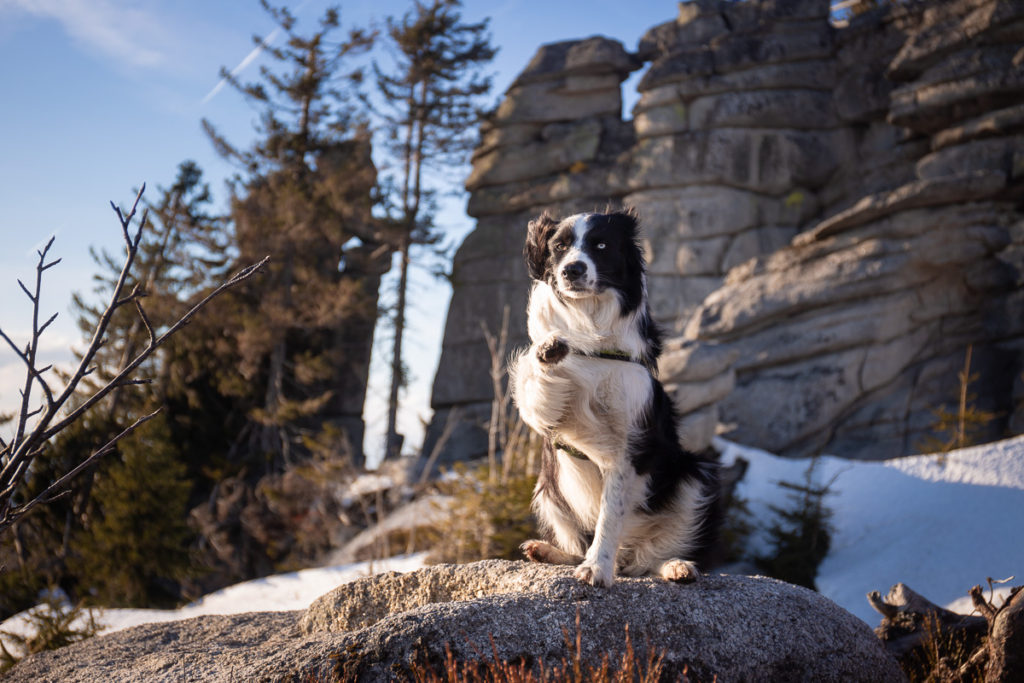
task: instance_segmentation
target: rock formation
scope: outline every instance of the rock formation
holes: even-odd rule
[[[912,452],[933,429],[935,408],[956,404],[966,348],[973,346],[976,405],[997,414],[981,438],[1024,432],[1024,211],[1021,206],[1024,164],[1024,5],[1010,0],[947,0],[936,3],[889,3],[837,27],[830,21],[828,0],[699,0],[681,5],[677,19],[650,29],[633,55],[604,37],[541,47],[481,135],[469,187],[469,212],[479,220],[454,259],[454,292],[433,397],[435,412],[426,451],[455,406],[466,416],[443,459],[460,459],[484,453],[491,389],[481,323],[497,330],[504,306],[510,307],[513,343],[525,343],[524,310],[528,285],[520,255],[527,220],[546,208],[560,215],[613,203],[636,206],[645,230],[654,316],[674,334],[660,371],[684,411],[690,445],[700,448],[722,424],[738,440],[792,456],[826,452],[858,458],[887,458]],[[631,122],[619,119],[619,83],[632,70],[646,64]]]
[[[306,612],[264,613],[209,617],[136,627],[28,658],[9,673],[7,681],[39,681],[320,680],[373,681],[408,679],[410,666],[432,667],[439,675],[448,649],[458,662],[502,660],[552,668],[574,658],[565,640],[575,640],[578,618],[582,665],[597,666],[606,653],[614,666],[624,650],[626,627],[641,662],[653,647],[671,681],[685,669],[699,680],[730,680],[901,681],[902,673],[866,624],[815,592],[763,577],[708,576],[695,584],[679,585],[648,578],[619,579],[611,589],[592,588],[571,576],[571,568],[492,560],[466,565],[441,565],[405,574],[389,573],[345,584],[315,601]]]

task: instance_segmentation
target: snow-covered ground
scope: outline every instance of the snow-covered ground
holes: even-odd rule
[[[819,569],[816,581],[819,591],[874,627],[882,618],[868,605],[865,594],[876,589],[884,595],[892,585],[900,581],[935,603],[963,613],[972,610],[967,590],[976,583],[986,587],[986,578],[1002,579],[1016,575],[1015,585],[1024,583],[1024,544],[1021,540],[1021,526],[1024,521],[1024,436],[940,455],[924,455],[877,462],[861,462],[821,456],[813,471],[813,481],[820,485],[835,479],[826,502],[833,512],[831,550]],[[772,519],[768,504],[787,507],[787,491],[776,484],[780,481],[803,483],[810,461],[786,459],[719,439],[715,446],[723,452],[723,463],[731,463],[738,454],[751,464],[737,491],[748,500],[753,518],[767,524]]]
[[[901,581],[937,604],[968,613],[971,608],[965,593],[972,585],[1016,575],[1015,584],[1024,583],[1024,542],[1020,542],[1020,528],[1024,518],[1024,436],[938,456],[919,456],[879,462],[859,462],[830,457],[819,458],[813,470],[813,481],[819,485],[834,480],[827,502],[832,511],[834,532],[830,552],[818,571],[817,584],[821,592],[874,627],[881,620],[864,598],[872,589],[885,593],[891,585]],[[228,587],[176,610],[105,609],[100,617],[107,633],[139,624],[189,618],[202,615],[303,609],[321,595],[343,583],[381,571],[411,571],[424,565],[424,553],[381,561],[311,569],[254,580]],[[753,518],[766,526],[772,518],[768,505],[788,506],[787,493],[777,482],[802,483],[810,461],[779,458],[766,452],[718,439],[715,443],[727,465],[740,455],[751,463],[738,491],[748,502]],[[24,615],[17,615],[0,624],[0,631],[23,632]],[[763,534],[752,539],[764,550]]]
[[[209,594],[192,603],[174,610],[112,608],[97,611],[98,621],[103,627],[102,634],[110,633],[132,626],[185,619],[206,615],[219,615],[261,611],[285,611],[306,609],[315,599],[344,583],[385,571],[407,572],[423,567],[426,552],[371,562],[362,562],[341,566],[315,568],[270,576],[233,585]],[[0,623],[0,631],[25,635],[26,618],[24,612]],[[6,646],[14,645],[8,640],[4,640]]]

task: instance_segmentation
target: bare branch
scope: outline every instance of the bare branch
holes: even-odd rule
[[[145,183],[143,183],[139,190],[137,195],[127,216],[123,215],[120,208],[112,201],[110,203],[118,218],[121,224],[122,234],[129,251],[133,251],[137,246],[138,233],[134,242],[131,237],[128,229],[137,209],[139,203],[145,190]],[[140,233],[142,226],[146,223],[144,219],[140,224]]]
[[[36,302],[36,298],[32,295],[28,289],[20,279],[16,281],[22,290],[30,300],[34,303]]]
[[[64,475],[31,500],[13,510],[5,510],[3,515],[0,515],[0,531],[4,530],[39,504],[51,502],[61,495],[64,489],[72,479],[100,458],[113,450],[117,443],[134,432],[140,426],[156,416],[160,412],[159,408],[153,412],[141,417]]]
[[[53,323],[58,317],[59,313],[54,313],[50,318],[39,327],[38,333],[41,335],[49,325]]]
[[[26,374],[14,437],[9,443],[3,442],[4,459],[0,468],[0,533],[39,504],[55,500],[72,479],[113,448],[119,440],[156,415],[157,411],[141,418],[28,502],[15,504],[15,498],[34,459],[44,450],[49,439],[71,424],[118,387],[151,383],[149,379],[134,379],[130,376],[170,337],[190,321],[194,315],[220,294],[252,276],[268,262],[270,256],[241,270],[202,299],[158,338],[140,300],[146,294],[138,284],[127,297],[123,296],[148,217],[148,210],[144,211],[134,235],[129,231],[145,188],[143,183],[127,216],[111,202],[120,224],[127,250],[120,273],[112,288],[108,302],[99,317],[89,343],[76,368],[68,374],[67,383],[58,395],[54,395],[42,374],[53,367],[36,368],[36,357],[41,333],[52,323],[56,314],[39,325],[39,308],[42,273],[61,261],[46,262],[46,255],[54,241],[52,237],[39,253],[34,292],[18,281],[33,303],[33,312],[31,337],[24,350],[19,349],[10,337],[0,329],[0,335],[26,365]],[[111,379],[62,419],[57,417],[84,379],[97,370],[94,360],[98,351],[106,344],[108,327],[115,312],[120,306],[133,301],[150,337],[147,347]],[[46,403],[33,411],[29,410],[32,387],[37,381],[46,397]],[[30,430],[29,418],[40,416]]]
[[[43,433],[44,440],[49,438],[76,420],[85,412],[107,395],[151,355],[165,341],[190,321],[192,317],[211,301],[225,291],[247,279],[260,270],[270,259],[269,254],[259,262],[244,268],[214,290],[187,312],[152,344],[145,349],[112,379],[65,418]]]
[[[155,346],[156,339],[153,327],[140,301],[136,299],[135,303],[137,311],[147,331],[149,340],[148,346]]]
[[[149,385],[153,383],[153,380],[147,378],[145,379],[128,379],[124,380],[117,385],[118,387],[140,385]]]

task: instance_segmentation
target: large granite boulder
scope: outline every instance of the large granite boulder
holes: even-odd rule
[[[980,439],[1024,431],[1024,212],[1019,201],[1024,184],[1024,4],[1010,0],[948,0],[936,3],[890,3],[834,24],[827,0],[697,0],[681,4],[676,19],[651,28],[631,55],[612,41],[594,38],[543,47],[512,89],[498,116],[484,128],[470,181],[469,212],[480,221],[456,257],[454,294],[433,395],[435,414],[425,449],[428,454],[454,408],[463,416],[441,460],[482,456],[492,391],[481,323],[496,331],[507,305],[512,345],[526,343],[524,312],[529,285],[519,257],[528,219],[547,209],[559,214],[622,203],[638,209],[649,266],[649,293],[656,320],[680,338],[671,344],[660,375],[677,396],[690,446],[703,448],[722,424],[733,428],[732,437],[791,456],[824,450],[857,458],[886,458],[914,452],[935,428],[937,408],[952,409],[959,399],[958,372],[972,347],[975,406],[997,415],[976,437]],[[614,116],[619,80],[641,62],[645,65],[631,121]],[[713,376],[686,366],[700,345],[714,346],[718,358],[736,357]],[[574,96],[573,78],[589,79]],[[544,110],[543,120],[524,111],[530,107]],[[570,107],[565,97],[584,97]]]
[[[28,658],[7,674],[8,681],[118,681],[241,680],[276,681],[334,680],[355,681],[409,680],[412,667],[430,668],[440,675],[449,652],[456,662],[505,661],[551,670],[577,658],[584,668],[599,667],[606,656],[615,668],[630,641],[642,663],[650,653],[661,656],[665,680],[674,680],[685,672],[699,680],[800,681],[902,681],[902,673],[867,625],[816,592],[767,578],[712,575],[688,586],[647,578],[618,579],[612,589],[594,588],[573,578],[571,568],[492,560],[466,565],[441,565],[405,574],[390,573],[346,583],[313,603],[307,611],[207,617],[136,627]]]

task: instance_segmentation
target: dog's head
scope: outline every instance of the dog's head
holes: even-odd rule
[[[636,215],[631,211],[617,211],[608,213],[590,213],[578,214],[559,220],[546,213],[530,222],[524,253],[530,278],[548,283],[563,300],[581,299],[600,295],[612,288],[618,293],[625,309],[630,310],[639,305],[644,289],[644,265],[643,254],[637,241],[638,223]]]

